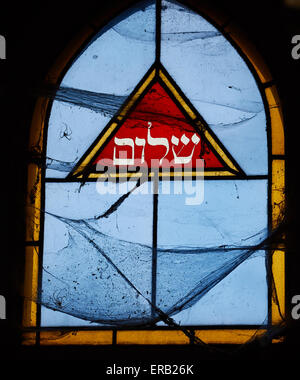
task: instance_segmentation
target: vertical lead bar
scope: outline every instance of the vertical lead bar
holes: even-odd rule
[[[157,225],[158,203],[158,192],[159,174],[155,170],[153,181],[153,229],[152,252],[152,290],[151,294],[152,314],[152,318],[155,318],[156,314],[155,307],[156,309],[156,301],[157,279]],[[160,63],[161,41],[161,0],[156,0],[156,59],[155,61],[158,68]],[[158,70],[156,70],[156,75],[158,75]]]
[[[153,184],[153,231],[152,254],[152,291],[151,295],[152,313],[152,318],[155,318],[156,314],[155,310],[156,306],[156,300],[157,278],[157,228],[158,206],[158,178],[156,179],[155,177]]]
[[[161,44],[161,8],[162,10],[161,4],[161,0],[156,0],[156,63],[159,64],[160,62]]]

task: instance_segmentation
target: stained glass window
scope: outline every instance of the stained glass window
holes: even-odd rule
[[[29,167],[24,319],[24,344],[34,344],[37,338],[41,344],[144,344],[242,343],[266,333],[284,318],[284,244],[272,238],[284,214],[284,141],[279,100],[268,70],[255,51],[230,24],[215,18],[209,9],[191,9],[182,2],[161,0],[140,2],[105,25],[98,25],[99,32],[95,35],[88,30],[82,34],[81,51],[66,53],[62,69],[57,65],[48,77],[48,83],[56,86],[38,100],[31,135],[31,150],[44,158],[44,166],[33,163]]]

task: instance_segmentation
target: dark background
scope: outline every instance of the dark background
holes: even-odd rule
[[[299,328],[300,320],[294,322],[290,317],[292,295],[300,294],[300,264],[297,240],[297,206],[300,146],[297,131],[300,127],[300,60],[294,60],[291,55],[291,40],[294,35],[300,35],[300,11],[286,7],[283,0],[262,0],[226,1],[210,0],[213,5],[231,15],[234,22],[239,23],[260,52],[270,69],[279,91],[282,103],[286,130],[287,154],[287,194],[288,200],[286,234],[288,243],[287,262],[287,318],[286,339],[283,344],[271,345],[265,342],[258,342],[233,352],[230,347],[218,351],[189,346],[181,347],[130,347],[117,348],[81,347],[20,347],[20,328],[22,304],[21,289],[23,274],[24,246],[24,216],[28,135],[35,102],[35,98],[31,94],[31,89],[41,85],[47,73],[57,58],[74,36],[98,14],[115,11],[133,1],[110,0],[104,3],[86,0],[81,3],[72,2],[72,6],[56,1],[9,3],[1,4],[0,15],[0,34],[6,38],[7,48],[7,60],[0,60],[0,102],[1,202],[1,219],[2,245],[0,249],[0,294],[5,296],[7,303],[7,320],[0,320],[0,359],[97,359],[107,363],[127,361],[133,365],[147,361],[151,363],[167,361],[174,364],[197,363],[202,359],[296,359],[300,352],[300,335]],[[103,372],[100,367],[99,374]]]

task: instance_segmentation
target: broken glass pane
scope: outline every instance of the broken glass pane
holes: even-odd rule
[[[158,195],[158,244],[157,275],[157,305],[169,315],[175,304],[178,311],[187,306],[188,297],[191,309],[173,317],[178,322],[190,324],[261,324],[267,316],[267,289],[264,251],[255,252],[260,243],[267,238],[267,181],[261,180],[249,181],[204,181],[204,198],[202,203],[192,207],[186,203],[187,194]],[[237,263],[241,264],[245,259],[246,261],[240,269],[236,269],[224,280],[225,274],[232,271]],[[194,184],[194,198],[198,195]],[[220,280],[220,286],[215,287]],[[240,306],[247,303],[247,307]],[[171,185],[176,186],[175,182]]]
[[[63,78],[60,84],[61,89],[57,92],[56,99],[61,99],[65,102],[54,100],[49,121],[47,147],[47,157],[59,161],[65,165],[50,165],[46,176],[56,178],[65,178],[67,174],[65,170],[67,166],[72,168],[92,143],[147,71],[155,59],[155,1],[144,1],[124,12],[101,30],[75,60]]]
[[[151,297],[152,265],[152,238],[153,198],[152,194],[136,194],[132,195],[116,208],[112,214],[102,217],[103,213],[111,207],[119,198],[119,194],[113,194],[101,195],[97,192],[96,183],[86,183],[79,192],[79,184],[69,183],[62,184],[48,183],[46,191],[45,239],[43,262],[43,282],[41,303],[46,306],[89,321],[97,321],[101,323],[137,323],[147,318],[151,310],[150,306],[140,294]],[[139,188],[140,193],[148,185],[147,183]],[[47,318],[43,317],[43,321],[47,326]],[[132,188],[136,184],[130,183]]]
[[[263,102],[258,87],[252,74],[245,62],[226,38],[212,25],[202,17],[178,2],[162,0],[162,21],[161,62],[192,103],[247,174],[267,174],[267,152],[266,119]]]
[[[158,201],[158,243],[157,274],[157,305],[168,314],[174,309],[180,310],[188,305],[195,305],[189,312],[187,321],[193,321],[196,325],[201,324],[209,319],[209,312],[214,313],[216,306],[214,302],[210,302],[211,310],[207,306],[203,316],[200,307],[196,306],[197,301],[202,299],[201,305],[205,303],[206,293],[235,268],[236,264],[248,259],[252,264],[246,265],[250,269],[241,280],[244,285],[228,290],[235,293],[235,302],[230,301],[225,287],[219,286],[220,297],[218,307],[226,314],[235,306],[237,310],[241,299],[249,298],[249,294],[257,294],[246,315],[243,308],[231,316],[231,324],[236,324],[242,319],[245,324],[250,320],[254,323],[261,323],[266,317],[267,294],[266,281],[260,281],[253,282],[253,274],[257,276],[261,275],[266,280],[266,269],[263,261],[257,259],[253,265],[253,254],[259,244],[267,238],[267,181],[257,180],[249,181],[204,181],[204,197],[201,203],[192,207],[186,203],[187,194],[165,195],[160,195]],[[217,320],[219,324],[224,324],[223,313],[218,313],[218,319],[215,315],[211,320]],[[197,191],[197,186],[194,182],[194,197],[198,196]],[[208,292],[207,296],[212,301],[212,293]],[[256,264],[262,262],[262,268]],[[262,320],[261,306],[264,315]],[[175,182],[171,185],[176,186]],[[260,255],[264,256],[262,251]]]
[[[176,314],[173,318],[179,325],[256,325],[262,326],[268,324],[268,291],[266,271],[266,258],[265,251],[258,251],[254,253],[218,283],[192,306]],[[211,252],[212,256],[215,253]]]

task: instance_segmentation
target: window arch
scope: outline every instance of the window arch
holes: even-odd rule
[[[284,245],[267,245],[270,235],[277,229],[284,211],[285,156],[283,126],[279,99],[270,74],[259,55],[238,29],[207,6],[193,10],[186,5],[171,1],[148,1],[137,4],[107,24],[107,20],[96,25],[98,33],[88,27],[48,74],[47,82],[56,88],[38,99],[32,123],[30,148],[45,165],[34,163],[29,164],[25,296],[23,325],[25,329],[24,342],[30,345],[39,339],[41,344],[175,344],[186,344],[200,340],[206,343],[243,343],[255,336],[267,333],[269,326],[281,323],[284,317]],[[181,124],[178,131],[172,123],[172,134],[190,140],[195,136],[202,141],[206,152],[204,172],[204,199],[201,208],[183,205],[183,196],[154,194],[132,199],[130,190],[121,196],[100,196],[95,190],[95,181],[100,175],[91,169],[113,138],[125,138],[132,128],[129,119],[138,120],[144,132],[138,138],[147,140],[147,121],[165,131],[169,123],[161,115],[163,109],[168,109],[167,116]],[[87,256],[79,259],[79,253],[99,252],[99,234],[104,255],[100,261]],[[97,288],[104,271],[96,271],[97,266],[111,267],[103,286]],[[123,252],[134,252],[142,259],[128,261]],[[120,203],[120,210],[113,220],[108,217]],[[95,294],[87,292],[92,286],[101,296],[100,304]],[[116,257],[107,257],[106,250],[118,251]],[[61,336],[60,327],[67,327],[71,333]],[[122,282],[110,281],[112,275],[121,276]],[[256,276],[256,289],[252,290],[251,276]],[[165,103],[151,98],[154,91]],[[137,246],[147,247],[146,252],[137,250]],[[102,215],[107,223],[97,224]],[[162,188],[164,181],[159,181],[157,186]],[[196,181],[192,174],[187,181]],[[183,222],[178,222],[179,215],[183,215]],[[46,327],[58,327],[49,332]],[[36,327],[41,331],[37,339]]]

